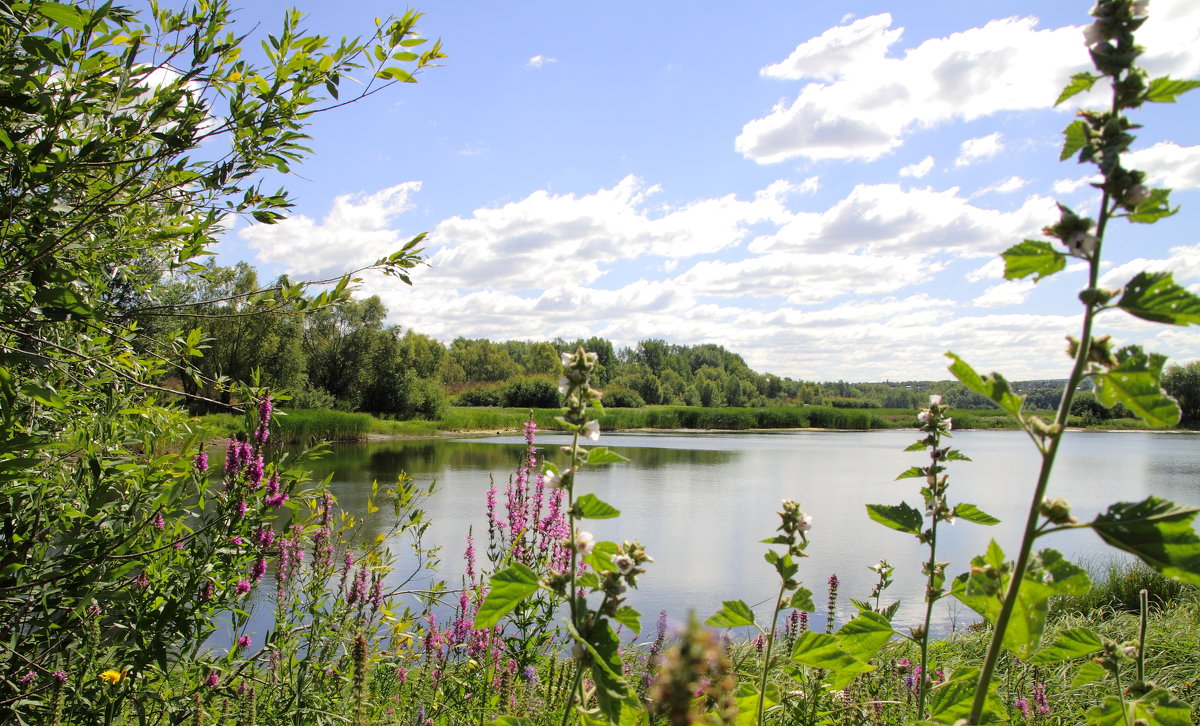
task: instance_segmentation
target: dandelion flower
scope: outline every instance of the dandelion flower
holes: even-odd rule
[[[124,675],[122,672],[114,669],[109,669],[104,671],[100,674],[100,678],[111,685],[115,685],[121,681]]]

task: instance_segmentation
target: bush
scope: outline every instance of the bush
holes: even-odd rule
[[[603,405],[607,408],[640,408],[645,406],[646,402],[637,392],[627,388],[615,387],[610,387],[604,391],[602,401]]]
[[[560,396],[557,384],[557,379],[544,376],[521,376],[510,380],[504,385],[501,391],[502,405],[506,407],[533,408],[545,408],[558,407],[560,400]]]

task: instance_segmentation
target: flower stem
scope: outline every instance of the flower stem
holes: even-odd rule
[[[765,692],[771,661],[772,649],[775,638],[775,628],[778,615],[780,611],[784,595],[788,589],[786,581],[781,584],[779,593],[776,598],[772,617],[770,623],[770,629],[766,634],[767,640],[761,674],[757,706],[757,726],[763,726]]]

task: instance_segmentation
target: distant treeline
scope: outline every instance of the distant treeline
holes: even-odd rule
[[[220,300],[193,308],[194,315],[174,322],[181,328],[199,326],[206,341],[203,357],[193,362],[206,377],[249,380],[256,371],[263,386],[292,391],[291,407],[367,412],[393,418],[443,419],[449,406],[552,408],[559,405],[560,353],[581,346],[598,354],[599,366],[593,379],[604,392],[604,406],[615,409],[657,405],[720,408],[814,405],[845,409],[916,409],[927,404],[929,395],[938,394],[955,409],[992,409],[991,403],[955,381],[910,381],[865,383],[802,381],[751,370],[742,357],[717,344],[681,345],[650,338],[620,349],[604,338],[540,341],[499,341],[459,338],[446,345],[426,335],[384,322],[388,312],[377,296],[301,315],[285,305],[266,315],[242,295],[260,286],[254,268],[244,262],[230,268],[210,264],[204,271],[175,281],[170,289],[177,302]],[[1200,362],[1169,368],[1163,384],[1183,405],[1185,420],[1200,421]],[[1038,380],[1013,383],[1031,410],[1056,409],[1062,394],[1062,380]],[[1104,409],[1090,392],[1080,393],[1072,412],[1096,420],[1128,416],[1128,411]],[[190,392],[220,397],[189,377],[180,377],[179,384]],[[146,325],[168,325],[156,318]]]

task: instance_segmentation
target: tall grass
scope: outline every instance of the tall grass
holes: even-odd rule
[[[279,440],[290,443],[301,443],[316,440],[339,441],[354,441],[366,439],[377,419],[367,414],[342,412],[325,409],[294,409],[280,411],[276,421],[276,435]]]

